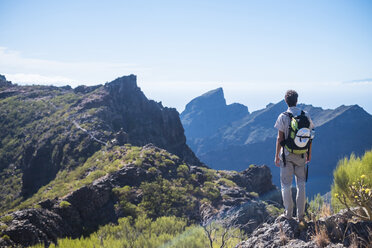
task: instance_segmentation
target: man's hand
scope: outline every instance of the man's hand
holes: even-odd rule
[[[276,166],[279,167],[280,167],[280,159],[278,154],[277,156],[276,154],[275,159],[274,161]]]
[[[279,156],[281,148],[281,143],[284,139],[284,132],[280,131],[278,131],[278,134],[276,142],[276,150],[274,162],[277,167],[280,167],[280,158]]]

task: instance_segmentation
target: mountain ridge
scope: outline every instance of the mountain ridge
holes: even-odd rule
[[[201,163],[187,145],[183,127],[179,119],[179,113],[173,108],[167,108],[152,100],[148,100],[137,85],[135,74],[118,78],[111,82],[104,85],[92,86],[79,86],[74,89],[70,87],[40,86],[19,86],[8,81],[2,77],[0,89],[0,127],[2,131],[0,137],[2,141],[0,145],[0,178],[4,178],[4,182],[0,187],[0,203],[2,209],[8,203],[16,204],[17,200],[31,195],[54,178],[58,171],[75,167],[82,163],[95,152],[107,144],[119,144],[130,143],[141,146],[152,143],[177,155],[186,161],[199,165]]]
[[[283,99],[277,103],[268,104],[265,108],[256,111],[228,123],[217,130],[207,137],[188,137],[188,126],[184,126],[188,144],[201,160],[213,168],[218,169],[227,169],[242,170],[251,164],[266,164],[271,168],[275,184],[279,185],[279,173],[277,168],[273,165],[277,132],[274,125],[279,114],[287,110],[287,105]],[[313,153],[308,185],[308,194],[326,193],[330,188],[332,173],[337,164],[338,160],[353,153],[361,155],[372,147],[372,131],[367,127],[372,126],[372,116],[358,105],[342,106],[332,110],[301,103],[297,106],[309,113],[315,125],[316,134],[313,143]],[[182,112],[180,116],[183,123],[183,116],[189,114],[189,118],[197,123],[200,116]],[[197,125],[193,128],[197,130]]]

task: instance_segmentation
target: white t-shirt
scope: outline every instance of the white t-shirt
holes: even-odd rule
[[[289,134],[289,127],[291,120],[290,118],[283,113],[281,113],[278,117],[278,118],[274,126],[275,128],[284,133],[284,137],[286,140]],[[301,109],[300,109],[296,107],[289,107],[286,112],[288,112],[292,113],[293,116],[297,116],[301,114]],[[310,123],[310,127],[309,128],[310,130],[314,129],[314,125],[308,113],[306,111],[305,114],[308,118]],[[289,154],[289,150],[288,152],[286,148],[285,151],[285,155],[287,155]],[[282,149],[281,152],[282,154]]]

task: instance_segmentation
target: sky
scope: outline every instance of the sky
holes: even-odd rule
[[[66,0],[62,1],[20,0],[0,0],[0,72],[14,83],[27,84],[69,85],[73,86],[102,84],[124,75],[137,74],[137,82],[148,98],[160,101],[167,107],[174,107],[181,112],[190,100],[212,89],[223,87],[227,103],[239,102],[246,105],[252,111],[265,107],[268,103],[281,101],[287,89],[296,89],[299,94],[299,102],[327,108],[335,108],[340,105],[358,104],[372,114],[372,1],[316,0],[312,1],[246,0],[220,1],[193,0],[183,1],[100,1]]]

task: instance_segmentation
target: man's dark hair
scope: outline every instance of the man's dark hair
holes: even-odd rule
[[[288,107],[291,107],[296,106],[298,97],[298,93],[296,91],[292,90],[288,90],[285,95],[285,102],[287,103]]]

